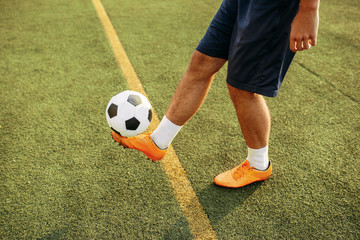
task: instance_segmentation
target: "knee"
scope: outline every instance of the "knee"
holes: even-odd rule
[[[188,71],[200,74],[203,74],[207,76],[211,76],[215,74],[215,73],[219,71],[226,61],[225,59],[211,57],[202,53],[195,51],[192,56],[190,62],[188,69]]]

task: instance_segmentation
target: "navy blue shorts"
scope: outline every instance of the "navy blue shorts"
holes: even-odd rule
[[[228,60],[228,67],[227,82],[232,86],[247,91],[260,94],[265,96],[274,97],[278,94],[281,84],[295,54],[289,50],[289,39],[291,24],[298,10],[299,4],[299,0],[223,0],[222,4],[214,17],[203,38],[196,49],[200,52],[209,56],[221,58]]]

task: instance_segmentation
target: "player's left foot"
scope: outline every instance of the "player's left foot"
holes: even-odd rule
[[[269,166],[265,171],[261,171],[254,168],[255,167],[250,167],[250,163],[247,160],[238,166],[232,169],[222,173],[215,177],[214,182],[216,184],[220,186],[232,188],[239,188],[257,181],[261,181],[265,180],[271,176],[272,172],[272,165],[270,161]]]

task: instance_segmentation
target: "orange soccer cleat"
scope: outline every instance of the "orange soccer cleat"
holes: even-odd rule
[[[160,160],[166,155],[167,151],[167,149],[163,150],[157,147],[155,143],[153,142],[151,138],[150,133],[142,133],[136,136],[132,137],[124,137],[117,133],[113,131],[112,134],[112,138],[121,145],[125,147],[125,148],[129,148],[138,150],[142,152],[150,159],[154,161]]]
[[[232,188],[239,188],[257,181],[261,181],[265,180],[271,176],[272,172],[272,165],[270,161],[269,166],[265,171],[256,170],[254,167],[250,167],[250,164],[248,160],[246,160],[238,166],[232,169],[222,173],[215,177],[214,182],[216,184],[220,186]]]

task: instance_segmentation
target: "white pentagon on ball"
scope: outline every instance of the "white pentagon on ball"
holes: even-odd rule
[[[152,112],[150,103],[146,97],[140,93],[135,91],[128,90],[120,93],[112,97],[107,106],[106,111],[106,119],[110,127],[121,135],[127,137],[132,137],[137,135],[145,131],[148,127],[151,121],[152,117]]]

